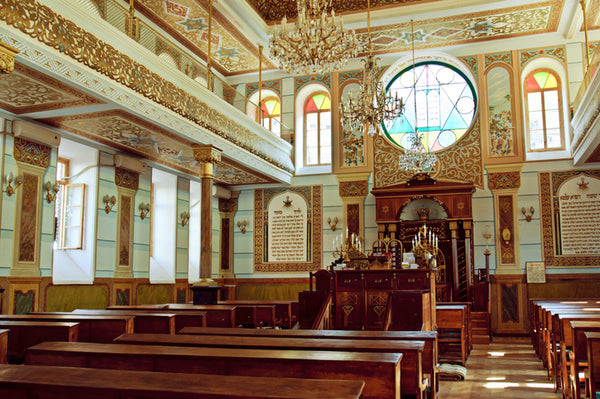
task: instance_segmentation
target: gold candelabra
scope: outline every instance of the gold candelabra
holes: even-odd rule
[[[438,244],[438,237],[431,228],[427,228],[426,223],[423,226],[419,228],[412,240],[412,251],[415,255],[415,259],[420,266],[425,267],[437,267],[437,257],[439,249]]]

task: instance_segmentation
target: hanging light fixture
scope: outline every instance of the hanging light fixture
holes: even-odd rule
[[[297,0],[298,15],[294,30],[287,31],[287,19],[284,15],[281,24],[281,31],[275,32],[270,41],[270,55],[278,59],[283,70],[289,73],[310,74],[321,74],[339,69],[352,57],[357,55],[359,47],[354,33],[344,31],[341,17],[336,19],[334,9],[331,10],[331,17],[328,16],[327,10],[332,8],[332,0]]]
[[[346,99],[341,102],[340,106],[341,122],[345,131],[350,132],[358,132],[364,129],[369,135],[374,136],[381,133],[381,128],[384,121],[390,121],[400,116],[403,110],[403,100],[397,96],[386,95],[383,85],[378,78],[378,71],[380,63],[380,59],[373,56],[370,20],[370,0],[369,0],[367,12],[369,55],[363,60],[364,66],[363,80],[361,90],[357,92],[350,92]]]
[[[404,153],[399,156],[399,167],[409,172],[414,176],[420,173],[425,173],[430,172],[437,162],[437,158],[434,153],[430,152],[423,142],[423,134],[418,132],[417,121],[417,102],[416,97],[417,75],[415,59],[414,40],[414,23],[411,19],[411,36],[412,52],[413,92],[415,119],[414,120],[414,132],[407,134],[407,146],[404,150]]]

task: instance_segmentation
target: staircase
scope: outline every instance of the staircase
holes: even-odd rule
[[[472,340],[473,344],[490,344],[490,329],[489,320],[490,320],[488,312],[471,312],[471,322]]]

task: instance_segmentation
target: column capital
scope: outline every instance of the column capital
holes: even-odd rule
[[[21,51],[0,41],[0,73],[9,73],[14,70],[15,56]]]
[[[194,160],[198,161],[202,164],[208,163],[213,164],[218,164],[221,160],[221,156],[222,150],[210,144],[206,145],[194,144],[192,146]]]

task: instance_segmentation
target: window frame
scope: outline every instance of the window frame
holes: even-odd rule
[[[85,205],[85,183],[69,184],[68,183],[63,185],[64,191],[64,199],[62,203],[60,230],[59,249],[64,250],[75,250],[83,248],[83,229]],[[75,225],[67,226],[65,222],[68,207],[80,207],[79,219],[79,225]],[[79,228],[79,234],[78,245],[67,247],[65,244],[66,231],[71,228]],[[67,199],[69,190],[74,187],[81,187],[81,195],[79,205],[69,205]]]
[[[329,136],[333,135],[333,108],[331,102],[331,97],[329,93],[323,90],[319,90],[310,93],[304,101],[302,109],[303,111],[303,165],[306,167],[315,167],[332,165],[332,158],[330,155],[330,162],[326,163],[322,163],[321,126],[321,114],[328,111],[331,119],[330,123]],[[307,161],[308,150],[307,129],[308,124],[307,119],[308,114],[313,114],[317,113],[317,123],[318,131],[317,129],[318,149],[318,163],[309,164]],[[330,106],[328,110],[307,111],[306,107],[309,101],[315,96],[321,94],[329,98]],[[329,151],[332,152],[333,137],[332,137],[330,141]]]
[[[557,72],[549,68],[542,67],[531,70],[525,77],[522,82],[523,88],[523,98],[525,110],[525,125],[527,148],[527,152],[532,153],[537,153],[559,151],[566,151],[566,142],[564,118],[563,91],[561,78]],[[546,110],[544,104],[544,92],[554,90],[557,92],[558,104],[559,125],[561,141],[561,147],[548,148],[547,143]],[[531,148],[530,120],[529,99],[529,93],[541,93],[542,113],[543,126],[544,148],[535,149]],[[557,82],[557,87],[553,89],[544,89],[532,91],[527,89],[527,82],[534,74],[540,72],[547,72],[553,76]]]
[[[257,110],[255,117],[257,122],[270,131],[279,136],[281,136],[281,116],[282,112],[281,107],[282,106],[281,101],[279,97],[271,94],[267,98],[261,99],[261,103]],[[279,114],[267,115],[265,116],[262,111],[262,107],[265,102],[274,99],[279,103],[280,110],[279,108]],[[272,128],[272,124],[273,120],[277,120],[280,126],[279,132],[274,132]],[[269,125],[265,126],[265,121],[268,120],[268,124]]]

